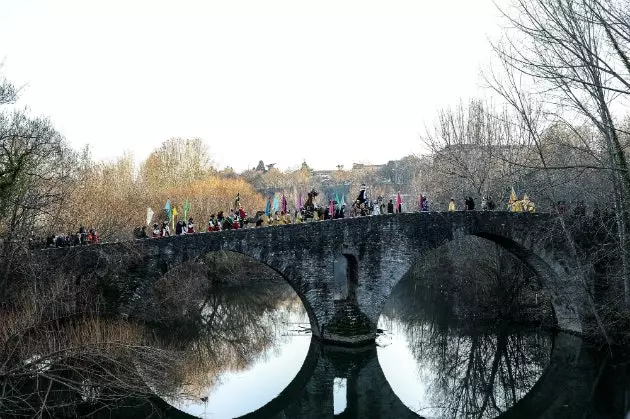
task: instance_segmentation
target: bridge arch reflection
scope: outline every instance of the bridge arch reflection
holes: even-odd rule
[[[239,417],[239,419],[294,419],[329,418],[362,419],[423,418],[402,403],[389,384],[379,364],[375,346],[358,348],[345,348],[323,344],[316,339],[312,339],[308,354],[302,367],[292,382],[275,398],[259,409]],[[550,362],[545,372],[531,390],[511,408],[497,417],[501,419],[521,418],[525,417],[534,419],[546,417],[563,418],[579,417],[589,399],[589,381],[597,372],[585,367],[581,349],[581,340],[574,335],[562,333],[555,336]],[[344,377],[347,381],[347,407],[342,413],[334,415],[334,381],[336,377]],[[165,417],[175,419],[190,419],[195,417],[168,407],[169,414]]]

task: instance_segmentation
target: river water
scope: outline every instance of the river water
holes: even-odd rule
[[[394,418],[403,417],[454,418],[625,418],[628,407],[628,370],[625,363],[613,363],[606,356],[606,352],[588,345],[576,336],[554,332],[543,325],[526,326],[500,320],[478,323],[459,320],[442,294],[420,288],[414,279],[404,281],[395,290],[379,321],[380,332],[374,348],[346,349],[323,346],[311,337],[308,317],[299,299],[287,284],[275,279],[249,288],[241,283],[238,290],[224,293],[212,309],[204,308],[212,339],[199,338],[214,349],[182,383],[176,393],[162,398],[172,409],[165,409],[166,417],[229,418],[241,417],[260,418]]]

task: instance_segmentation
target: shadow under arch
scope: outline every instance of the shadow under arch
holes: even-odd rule
[[[254,265],[261,265],[270,270],[287,284],[291,287],[300,300],[308,316],[311,329],[313,336],[318,337],[320,328],[315,314],[311,305],[308,300],[295,283],[288,278],[282,271],[260,259],[253,256],[247,253],[236,250],[228,249],[216,249],[212,248],[202,250],[192,257],[185,257],[177,263],[164,264],[160,265],[161,276],[165,275],[170,272],[179,268],[186,263],[195,262],[201,262],[204,257],[208,254],[217,253],[234,254],[241,258],[248,263]]]
[[[387,284],[388,288],[384,294],[386,298],[381,301],[376,323],[383,312],[385,305],[391,296],[395,287],[412,271],[414,264],[423,263],[424,259],[429,252],[463,237],[477,237],[487,240],[500,246],[507,251],[532,270],[538,283],[549,296],[557,328],[561,330],[580,335],[582,331],[582,319],[579,313],[578,304],[583,304],[581,297],[585,291],[583,285],[569,274],[566,268],[559,265],[552,267],[553,261],[529,249],[509,238],[490,232],[473,230],[457,236],[431,238],[425,246],[417,245],[421,252],[404,256],[409,259],[416,259],[413,263],[409,260],[403,269],[398,270],[398,275],[392,275]]]
[[[591,391],[589,384],[598,372],[593,370],[592,361],[587,359],[580,334],[581,328],[577,331],[572,323],[577,318],[581,321],[574,308],[566,303],[558,289],[559,284],[571,280],[569,276],[562,278],[562,273],[555,270],[541,256],[506,237],[486,232],[475,232],[456,237],[455,239],[468,236],[483,238],[502,247],[533,271],[537,281],[545,290],[550,292],[552,306],[558,329],[554,334],[549,361],[543,372],[530,390],[509,409],[498,416],[499,419],[536,418],[550,417],[565,418],[580,417],[588,403]],[[433,241],[431,248],[424,248],[429,252],[455,240]],[[393,285],[390,298],[393,294],[393,289],[400,284],[413,268],[412,267]],[[423,259],[428,252],[424,252],[419,258]]]
[[[582,332],[582,320],[578,313],[578,309],[572,303],[567,300],[566,295],[567,289],[561,289],[563,285],[572,283],[572,279],[561,269],[554,270],[547,261],[535,253],[525,248],[514,241],[505,237],[494,234],[483,232],[478,232],[470,235],[485,239],[497,244],[509,252],[533,271],[540,286],[547,292],[550,297],[551,303],[556,321],[556,326],[561,330],[581,334]]]

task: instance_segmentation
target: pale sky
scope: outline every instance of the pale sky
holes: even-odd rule
[[[20,104],[29,106],[33,113],[49,116],[59,131],[77,148],[90,143],[95,158],[110,159],[129,151],[141,160],[170,136],[201,137],[208,145],[218,168],[228,165],[239,171],[255,165],[260,159],[284,169],[297,166],[304,160],[316,169],[333,169],[337,164],[380,163],[422,151],[418,135],[434,120],[437,110],[474,96],[489,95],[481,86],[480,71],[491,60],[488,38],[497,36],[501,20],[492,0],[321,0],[315,1],[279,0],[169,0],[0,0],[0,59],[4,60],[3,74],[17,85],[25,85]]]

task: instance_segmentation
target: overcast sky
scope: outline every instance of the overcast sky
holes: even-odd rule
[[[317,0],[164,1],[156,0],[0,0],[0,58],[5,59],[2,73],[17,85],[24,85],[21,104],[29,106],[34,113],[48,115],[75,148],[90,143],[96,158],[111,159],[127,150],[142,160],[165,139],[174,136],[204,138],[219,168],[229,165],[239,171],[255,165],[261,159],[282,168],[298,166],[303,160],[318,169],[334,168],[337,164],[382,163],[422,150],[418,135],[434,120],[437,110],[473,96],[488,95],[481,86],[479,73],[492,56],[487,38],[497,35],[501,21],[492,0]]]

